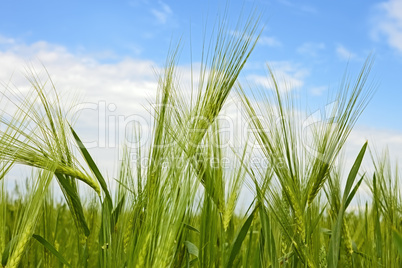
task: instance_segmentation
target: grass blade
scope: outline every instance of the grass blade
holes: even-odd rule
[[[188,224],[184,223],[184,227],[188,229],[197,233],[200,233],[200,231],[196,228]]]
[[[186,246],[188,253],[193,255],[197,257],[198,259],[198,255],[199,251],[196,245],[195,245],[189,241],[185,241],[184,244]]]
[[[348,177],[347,180],[343,196],[343,203],[346,204],[346,202],[349,197],[349,193],[352,187],[356,177],[361,165],[368,143],[367,141],[366,141],[359,153],[352,167]]]
[[[8,261],[9,255],[10,257],[10,253],[11,247],[12,249],[14,245],[18,240],[18,236],[14,237],[7,243],[7,244],[2,254],[2,258],[1,263],[2,261],[2,266],[5,267]]]
[[[91,169],[98,180],[105,194],[107,202],[108,202],[111,207],[112,205],[112,200],[105,180],[99,170],[93,159],[73,128],[70,125],[70,129],[87,163],[90,168]]]
[[[357,183],[350,194],[349,195],[346,201],[345,205],[345,209],[347,209],[348,206],[352,200],[357,191],[361,184],[364,178],[364,176],[362,176],[360,180]]]
[[[358,155],[352,167],[348,176],[344,191],[341,205],[336,219],[336,223],[333,227],[332,232],[332,236],[330,242],[328,256],[328,268],[334,268],[338,267],[339,252],[340,250],[342,231],[342,227],[344,214],[348,204],[349,204],[357,190],[362,180],[359,181],[351,193],[350,194],[350,189],[351,190],[358,172],[366,150],[368,142],[366,142],[363,146]]]
[[[402,237],[401,233],[400,233],[395,229],[391,230],[393,231],[393,240],[396,247],[398,251],[400,257],[402,257]]]
[[[71,267],[71,266],[64,258],[56,249],[54,246],[49,243],[46,239],[39,235],[33,234],[32,236],[40,243],[50,252],[55,256],[64,264],[69,267]]]
[[[90,232],[90,231],[86,222],[81,202],[77,190],[70,185],[71,182],[62,174],[56,173],[55,174],[58,180],[62,187],[63,192],[65,192],[66,199],[70,209],[71,210],[77,225],[77,227],[81,226],[83,229],[85,236],[89,236]]]
[[[243,225],[233,244],[228,262],[227,261],[226,267],[229,268],[233,267],[233,264],[235,259],[238,255],[240,251],[241,247],[242,244],[244,240],[253,221],[255,212],[256,212],[257,208],[254,209],[254,210],[247,219],[245,223]]]

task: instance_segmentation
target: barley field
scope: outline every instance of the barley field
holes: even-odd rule
[[[22,95],[9,84],[3,84],[0,99],[11,106],[0,107],[0,250],[2,267],[303,267],[402,267],[402,225],[398,167],[386,154],[377,155],[370,150],[370,141],[362,144],[360,152],[352,156],[355,162],[347,170],[338,159],[356,122],[376,90],[369,77],[374,58],[370,55],[357,75],[345,75],[335,95],[338,105],[333,108],[330,121],[312,126],[309,149],[304,146],[303,127],[299,122],[298,105],[292,93],[281,89],[273,72],[267,67],[268,79],[274,84],[274,90],[263,90],[240,83],[238,78],[258,39],[261,29],[259,19],[250,19],[245,23],[238,25],[238,36],[226,35],[226,27],[218,25],[205,44],[200,73],[194,73],[199,82],[191,90],[191,99],[187,98],[183,89],[178,86],[180,77],[176,68],[181,46],[169,50],[165,65],[159,77],[155,109],[151,111],[153,117],[152,140],[147,148],[131,148],[123,145],[124,157],[118,164],[119,172],[109,177],[102,173],[94,158],[81,140],[79,132],[67,117],[62,100],[48,73],[28,69],[26,78],[31,87],[28,95]],[[222,147],[221,127],[217,119],[231,93],[239,98],[245,108],[243,116],[249,120],[253,131],[240,150]],[[5,186],[11,172],[22,167],[29,167],[30,175],[20,179],[19,188],[11,189]],[[249,166],[253,145],[258,145],[258,153],[269,165],[263,169]],[[253,201],[242,211],[239,197],[244,190],[252,195]],[[356,197],[363,186],[369,189],[370,198],[362,203],[356,203]],[[132,162],[129,154],[133,151],[149,160],[144,165]],[[218,164],[228,157],[232,160],[230,169]],[[370,161],[373,171],[363,170],[362,160]],[[61,190],[61,196],[55,193],[55,187]],[[135,129],[131,135],[140,135]]]

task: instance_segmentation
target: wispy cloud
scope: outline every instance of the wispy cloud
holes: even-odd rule
[[[260,45],[270,46],[273,47],[277,47],[282,45],[280,41],[275,37],[262,35],[263,36],[260,36],[257,43]],[[230,35],[231,35],[238,38],[251,39],[255,39],[256,37],[257,36],[244,35],[244,33],[240,33],[239,31],[230,31]]]
[[[4,36],[0,34],[0,45],[8,45],[15,44],[16,41],[12,38],[9,38]]]
[[[142,4],[148,4],[149,0],[130,0],[127,2],[129,6],[134,7],[136,7]]]
[[[258,41],[258,44],[263,45],[265,45],[273,47],[277,47],[282,45],[280,41],[276,38],[271,36],[261,36]]]
[[[351,133],[348,139],[347,145],[349,150],[354,150],[352,151],[358,152],[359,148],[363,145],[365,141],[368,141],[370,149],[374,153],[376,152],[381,153],[383,150],[388,149],[389,154],[391,161],[402,161],[402,132],[389,129],[380,129],[372,127],[364,126],[356,126]],[[366,169],[368,168],[372,169],[371,159],[366,151],[365,161],[369,164],[364,165]],[[347,156],[356,155],[356,153],[352,154],[346,153]],[[350,159],[349,163],[353,163],[353,159]],[[375,170],[373,170],[366,170],[371,172]]]
[[[280,3],[287,6],[302,12],[313,14],[319,13],[316,7],[310,5],[300,4],[295,4],[297,3],[296,1],[292,2],[287,0],[276,0]]]
[[[308,76],[309,72],[307,69],[301,67],[297,64],[289,61],[278,61],[276,62],[270,62],[269,64],[278,83],[279,90],[284,91],[289,91],[298,88],[302,87],[304,84],[304,79]],[[269,77],[261,75],[251,74],[247,76],[247,80],[251,82],[264,87],[268,89],[273,89],[273,84]]]
[[[301,5],[300,8],[302,11],[308,13],[313,14],[317,14],[318,12],[317,8],[313,6],[307,5]]]
[[[375,9],[376,13],[373,18],[373,26],[372,37],[378,40],[380,35],[385,36],[389,45],[394,48],[400,52],[402,52],[402,0],[388,0],[390,1],[383,2],[377,5]]]
[[[320,52],[321,51],[325,49],[325,44],[320,42],[320,43],[310,42],[303,43],[303,44],[297,48],[297,52],[302,55],[316,57]]]
[[[336,53],[338,57],[342,60],[348,60],[357,59],[357,55],[349,50],[345,47],[343,45],[339,44],[336,48]]]
[[[169,5],[161,1],[158,1],[158,5],[160,5],[156,8],[151,9],[151,12],[160,24],[166,24],[168,20],[169,17],[173,14],[172,10]]]
[[[320,96],[329,88],[326,86],[317,86],[319,87],[315,87],[309,88],[311,89],[309,91],[311,95],[316,96]]]

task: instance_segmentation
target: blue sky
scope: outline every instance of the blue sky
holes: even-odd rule
[[[42,1],[1,1],[0,6],[2,13],[0,20],[0,80],[8,80],[15,71],[23,70],[27,62],[39,60],[45,65],[60,87],[84,92],[86,100],[96,101],[105,100],[116,105],[118,112],[126,113],[130,107],[136,112],[138,107],[133,107],[132,103],[153,95],[156,83],[152,68],[161,66],[165,60],[171,42],[176,43],[181,39],[183,49],[180,62],[184,75],[189,71],[189,55],[190,31],[195,63],[199,58],[202,46],[204,25],[213,26],[217,14],[221,14],[227,1],[159,1],[143,0],[121,1]],[[372,136],[379,145],[388,144],[394,148],[402,148],[401,100],[402,96],[402,0],[369,1],[365,0],[343,1],[290,1],[286,0],[258,1],[241,1],[233,0],[229,2],[229,25],[233,25],[242,10],[245,15],[255,7],[262,12],[262,22],[265,26],[261,38],[244,70],[243,77],[258,84],[266,73],[265,64],[269,63],[280,77],[290,81],[298,94],[307,98],[313,109],[326,105],[328,89],[335,89],[343,74],[347,65],[352,74],[357,72],[370,52],[375,52],[375,61],[372,77],[379,85],[376,94],[359,121],[354,135],[356,139]],[[16,80],[15,85],[25,86],[23,81]]]

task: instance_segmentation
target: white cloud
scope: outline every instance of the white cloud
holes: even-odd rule
[[[311,56],[315,57],[318,56],[318,53],[326,48],[324,43],[306,42],[307,43],[303,43],[300,47],[297,48],[297,52],[303,55],[307,56]]]
[[[125,131],[130,130],[132,125],[136,122],[141,122],[145,141],[151,125],[151,116],[147,110],[150,110],[149,102],[153,103],[156,95],[157,81],[155,73],[159,68],[156,64],[151,61],[127,58],[114,63],[103,64],[91,57],[83,55],[74,55],[64,47],[50,44],[46,42],[38,42],[29,45],[18,43],[6,49],[0,49],[0,92],[4,92],[4,84],[10,84],[10,90],[19,91],[22,95],[31,87],[25,76],[24,69],[34,67],[44,81],[48,80],[43,67],[47,69],[61,97],[62,103],[67,108],[72,104],[77,104],[76,108],[83,108],[80,112],[80,116],[76,124],[76,130],[86,144],[91,144],[91,149],[103,170],[110,170],[118,156],[118,148],[125,140]],[[10,109],[1,103],[7,99],[0,95],[0,106],[4,109]],[[70,116],[77,117],[71,111]]]
[[[280,41],[276,38],[272,36],[260,36],[257,42],[260,45],[266,46],[277,47],[282,45]],[[233,36],[239,38],[249,39],[252,40],[256,38],[256,36],[246,35],[244,35],[244,33],[237,31],[233,31],[233,30],[228,33]]]
[[[73,55],[61,46],[57,46],[44,42],[38,42],[31,45],[20,44],[12,48],[5,51],[0,51],[0,59],[2,64],[0,66],[0,77],[1,81],[8,80],[9,76],[13,70],[19,70],[27,65],[27,61],[37,62],[39,60],[49,71],[52,77],[61,88],[72,88],[81,90],[90,97],[110,97],[109,94],[113,92],[136,98],[144,96],[146,91],[143,87],[146,82],[155,81],[155,77],[152,67],[156,65],[151,61],[128,59],[122,60],[113,64],[102,64],[94,59],[89,57]],[[111,96],[117,97],[115,93]],[[121,100],[125,100],[124,96]],[[19,82],[25,82],[24,80]]]
[[[265,45],[273,47],[276,47],[281,46],[281,42],[279,41],[274,37],[265,36],[261,36],[258,41],[258,44]]]
[[[149,0],[130,0],[127,2],[129,6],[133,7],[137,7],[142,4],[148,4]]]
[[[314,96],[321,96],[323,93],[324,92],[329,88],[325,86],[320,86],[318,87],[313,87],[308,91]]]
[[[151,9],[151,13],[154,15],[158,22],[165,25],[168,19],[172,14],[173,13],[170,7],[166,4],[161,1],[158,1],[159,6],[158,9],[154,8],[155,9]]]
[[[357,55],[346,48],[342,45],[339,44],[336,48],[336,53],[338,57],[342,60],[349,60],[356,59],[357,57]]]
[[[297,64],[287,61],[279,61],[275,62],[270,62],[269,65],[272,69],[274,75],[278,84],[279,90],[284,91],[289,91],[298,88],[302,87],[304,84],[304,79],[309,73],[307,69],[301,68]],[[251,74],[247,76],[247,80],[256,84],[256,85],[260,85],[268,89],[273,89],[273,85],[272,82],[268,76],[266,76]]]
[[[376,158],[378,152],[381,155],[384,150],[388,150],[391,163],[393,165],[397,162],[401,163],[402,157],[402,132],[388,129],[378,129],[373,127],[363,126],[356,126],[351,133],[347,142],[347,146],[344,160],[348,163],[349,170],[357,156],[358,152],[366,141],[368,141],[368,146]],[[370,174],[374,173],[374,168],[369,151],[367,149],[364,160],[362,165],[362,169]]]
[[[15,40],[14,39],[3,36],[0,33],[0,45],[4,45],[4,44],[8,45],[16,43],[15,42]]]
[[[319,12],[317,8],[313,6],[307,5],[301,5],[300,8],[302,11],[308,13],[313,14],[317,14]]]
[[[379,39],[379,35],[384,35],[387,39],[388,44],[400,52],[402,52],[402,0],[389,0],[381,3],[376,6],[376,13],[373,19],[373,30],[372,34],[375,39]]]
[[[300,11],[307,13],[313,14],[317,14],[318,12],[317,8],[313,6],[309,5],[302,5],[298,4],[295,0],[294,2],[286,0],[276,0],[280,3],[287,6]]]

